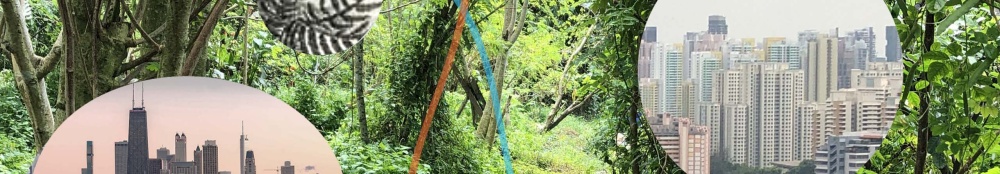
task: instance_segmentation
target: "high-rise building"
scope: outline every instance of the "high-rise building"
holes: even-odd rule
[[[695,83],[698,83],[697,92],[697,97],[696,101],[701,102],[707,102],[711,100],[711,96],[712,80],[715,72],[722,69],[721,62],[722,64],[721,52],[697,52],[693,53],[693,66],[689,73],[692,74],[692,79],[697,79]]]
[[[659,94],[660,88],[660,84],[661,84],[659,79],[647,78],[640,78],[639,86],[640,90],[641,99],[642,105],[645,110],[649,110],[651,112],[662,112],[663,110],[660,104],[662,99],[661,99]]]
[[[887,62],[899,62],[902,57],[900,40],[899,38],[899,34],[895,26],[887,26],[885,31],[886,35],[885,57]]]
[[[769,62],[788,63],[790,69],[801,69],[801,54],[799,48],[799,46],[785,41],[781,40],[779,41],[771,42],[767,44],[766,51],[766,61]]]
[[[129,114],[128,151],[129,152],[127,165],[129,174],[138,174],[149,171],[149,153],[147,127],[147,113],[144,107],[137,107],[130,110]]]
[[[203,170],[202,168],[204,174],[217,174],[219,171],[219,154],[218,147],[215,140],[206,140],[202,150],[202,158],[203,164],[202,163]]]
[[[653,53],[651,73],[653,78],[659,79],[659,89],[656,93],[661,100],[658,106],[658,110],[654,110],[655,113],[662,113],[679,114],[679,102],[674,98],[677,98],[677,90],[682,80],[683,70],[683,54],[681,51],[684,47],[680,44],[658,44],[655,51]]]
[[[648,26],[650,27],[645,27],[645,28],[642,39],[645,41],[652,42],[657,42],[657,27],[653,26]]]
[[[697,90],[698,84],[693,81],[694,80],[684,80],[677,91],[678,101],[680,108],[680,112],[677,114],[669,113],[677,117],[688,118],[692,120],[698,120],[701,118],[696,116],[696,111],[698,102],[697,100],[699,96],[697,94]],[[694,121],[698,124],[705,124],[698,121]]]
[[[710,16],[709,17],[709,21],[708,32],[711,34],[728,34],[728,26],[726,22],[726,18],[724,16],[716,15],[712,15]]]
[[[93,169],[93,159],[94,155],[93,150],[93,141],[86,141],[86,167],[82,169],[81,173],[84,174],[94,174]]]
[[[128,140],[124,141],[115,142],[114,146],[115,152],[115,174],[127,174],[128,150]]]
[[[813,102],[824,102],[829,95],[830,91],[835,91],[838,86],[838,38],[835,36],[831,36],[824,34],[820,34],[813,40],[809,40],[807,63],[806,61],[805,72],[806,93],[805,100]]]
[[[231,172],[229,171],[222,171],[218,172],[218,174],[231,174]]]
[[[881,88],[855,88],[843,89],[833,92],[826,102],[824,107],[820,107],[815,110],[816,117],[812,118],[814,123],[811,137],[815,138],[812,146],[816,147],[823,143],[828,137],[841,135],[845,132],[874,131],[888,131],[890,125],[892,120],[884,118],[888,114],[894,114],[897,101],[894,101],[898,96],[899,91],[897,87],[885,87]]]
[[[876,36],[874,32],[873,27],[869,27],[865,28],[859,29],[847,33],[848,37],[851,41],[860,42],[855,44],[857,46],[861,46],[857,53],[857,67],[866,67],[866,62],[872,62],[873,59],[876,58],[876,51],[875,47],[876,43]]]
[[[656,121],[662,124],[650,125],[659,143],[671,159],[687,173],[696,174],[708,174],[710,169],[710,130],[707,126],[697,125],[693,123],[691,119],[682,117],[673,117],[665,113],[661,120]]]
[[[157,159],[166,160],[170,154],[170,150],[164,147],[160,147],[162,148],[157,149]]]
[[[868,160],[872,154],[874,154],[882,142],[885,134],[878,132],[849,132],[839,136],[830,137],[816,152],[814,162],[816,167],[814,171],[818,174],[831,174],[856,173]]]
[[[250,150],[246,152],[245,159],[245,166],[243,170],[245,174],[256,174],[256,169],[254,156],[254,152],[251,150]]]
[[[171,174],[197,174],[197,168],[194,162],[172,162],[170,170]]]
[[[900,87],[902,83],[902,74],[904,66],[901,62],[871,62],[866,69],[858,69],[852,70],[849,77],[853,87],[860,88],[870,88],[887,86],[888,87]]]
[[[244,173],[245,165],[245,142],[247,139],[247,138],[243,131],[243,126],[241,122],[241,133],[239,143],[240,141],[240,150],[239,154],[240,158],[239,157],[240,163],[239,169],[240,173],[241,174],[246,174]]]
[[[638,69],[638,78],[650,78],[652,73],[650,73],[652,66],[653,66],[651,62],[652,58],[652,52],[654,51],[656,44],[655,42],[649,42],[642,40],[644,41],[640,41]]]
[[[186,136],[183,132],[179,135],[175,134],[175,153],[176,153],[172,161],[175,162],[187,162],[186,153],[187,153],[186,144]]]
[[[147,161],[148,167],[146,172],[143,173],[147,174],[167,174],[163,172],[163,161],[159,159],[147,159]]]
[[[204,170],[203,151],[201,150],[201,146],[196,146],[196,148],[194,152],[193,153],[193,161],[195,165],[195,170],[196,174],[203,174],[204,172],[203,168]]]
[[[283,174],[294,174],[295,172],[295,168],[291,163],[290,161],[285,161],[283,166],[280,167],[280,173]]]
[[[721,125],[720,150],[731,163],[742,164],[757,167],[772,167],[773,163],[798,160],[793,150],[798,146],[793,138],[796,134],[795,129],[797,105],[802,103],[804,93],[802,80],[804,76],[802,70],[790,70],[788,63],[767,63],[756,63],[738,64],[732,69],[717,73],[722,77],[716,78],[719,83],[715,88],[723,88],[715,94],[719,110],[716,114]]]
[[[813,143],[815,140],[813,136],[814,130],[814,118],[822,116],[815,111],[822,111],[824,106],[818,103],[812,102],[808,103],[804,103],[797,106],[796,111],[794,129],[795,134],[794,139],[796,146],[793,150],[793,154],[796,158],[801,160],[812,159],[816,150]]]

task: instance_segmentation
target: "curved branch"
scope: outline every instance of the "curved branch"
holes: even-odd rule
[[[64,34],[61,32],[57,38],[49,53],[47,54],[45,58],[42,58],[39,64],[39,67],[37,71],[36,78],[41,79],[45,78],[50,72],[54,70],[56,66],[63,56],[64,49],[65,49],[63,40]]]
[[[193,74],[195,66],[197,65],[197,61],[199,53],[204,50],[204,47],[207,41],[209,36],[213,30],[221,15],[221,13],[227,5],[229,1],[225,0],[218,0],[212,10],[208,17],[198,34],[196,40],[192,44],[180,72],[179,71],[179,75],[184,76],[189,76]]]
[[[422,0],[414,0],[410,2],[408,2],[406,3],[392,8],[387,10],[381,11],[380,10],[380,14],[385,13],[391,12],[406,6],[414,4],[419,2]]]

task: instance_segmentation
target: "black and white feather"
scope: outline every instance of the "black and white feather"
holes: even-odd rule
[[[374,24],[381,8],[382,0],[258,0],[259,14],[267,27],[276,39],[295,50],[309,54],[320,55],[334,54],[344,51],[360,41],[364,37]]]

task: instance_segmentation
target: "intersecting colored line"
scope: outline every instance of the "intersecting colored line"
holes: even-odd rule
[[[499,136],[499,141],[505,165],[506,173],[509,174],[513,174],[513,171],[509,149],[507,143],[507,138],[500,105],[500,99],[496,83],[494,79],[491,66],[478,28],[469,13],[464,13],[466,22],[474,39],[477,50],[482,61],[489,85],[490,95],[492,99],[492,103]],[[458,1],[460,0],[453,0],[455,4],[465,3],[466,0]]]
[[[460,15],[452,38],[452,42],[443,67],[443,70],[437,82],[435,91],[432,97],[432,101],[423,121],[420,133],[415,148],[413,157],[410,165],[409,172],[411,174],[415,174],[418,168],[420,157],[428,130],[429,129],[442,93],[455,56],[463,30],[465,15]],[[460,14],[466,14],[468,9],[468,0],[462,0],[460,4]]]

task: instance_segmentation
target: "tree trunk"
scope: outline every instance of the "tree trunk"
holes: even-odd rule
[[[524,21],[524,16],[526,16],[527,4],[521,4],[522,8],[521,14],[518,16],[516,8],[517,1],[513,0],[507,0],[505,10],[503,32],[503,36],[506,42],[510,44],[514,43],[522,28]],[[483,138],[487,143],[492,145],[497,131],[497,125],[495,121],[492,103],[496,99],[492,98],[487,99],[483,117],[480,118],[477,128],[477,135]],[[502,91],[507,61],[506,52],[503,54],[499,54],[495,60],[494,75],[497,89],[489,89],[492,90],[497,90],[498,96],[502,98]]]
[[[36,59],[27,28],[23,12],[27,4],[18,0],[0,0],[3,11],[3,20],[6,26],[0,26],[0,28],[6,27],[6,36],[5,41],[9,41],[9,45],[0,45],[5,50],[9,52],[7,55],[11,60],[17,88],[19,89],[21,99],[30,117],[35,136],[34,149],[39,152],[42,146],[48,141],[56,127],[55,121],[48,98],[46,84],[45,80],[36,76],[38,72],[30,60]]]
[[[167,1],[155,2],[147,8],[152,8],[158,6],[170,6],[169,10],[164,13],[155,13],[143,12],[156,21],[142,21],[149,25],[167,24],[167,30],[163,38],[164,50],[160,57],[160,65],[159,76],[164,77],[175,76],[179,75],[181,63],[187,55],[190,34],[189,33],[189,23],[191,11],[191,5],[194,1],[186,0],[176,0],[172,1]],[[166,16],[166,18],[156,17],[151,16]],[[148,30],[153,27],[143,26]],[[168,15],[158,15],[160,14],[170,14]]]
[[[71,23],[71,27],[63,27],[73,33],[71,38],[65,40],[68,45],[74,45],[70,48],[66,48],[68,52],[73,52],[73,57],[67,57],[67,63],[62,67],[72,73],[63,76],[62,89],[60,100],[65,107],[61,107],[56,122],[57,127],[83,105],[97,97],[121,85],[115,78],[117,70],[128,55],[126,41],[119,38],[130,38],[126,32],[129,28],[128,24],[119,20],[101,21],[99,5],[92,1],[72,1],[67,9],[76,13],[68,13],[69,19],[63,19]]]
[[[362,40],[357,44],[355,46],[355,55],[356,55],[353,59],[354,81],[355,93],[357,101],[357,105],[361,137],[364,143],[370,143],[368,135],[367,121],[365,113],[366,110],[364,98],[365,93],[364,86],[364,64],[363,60],[364,50],[363,46],[364,44],[364,40]]]

